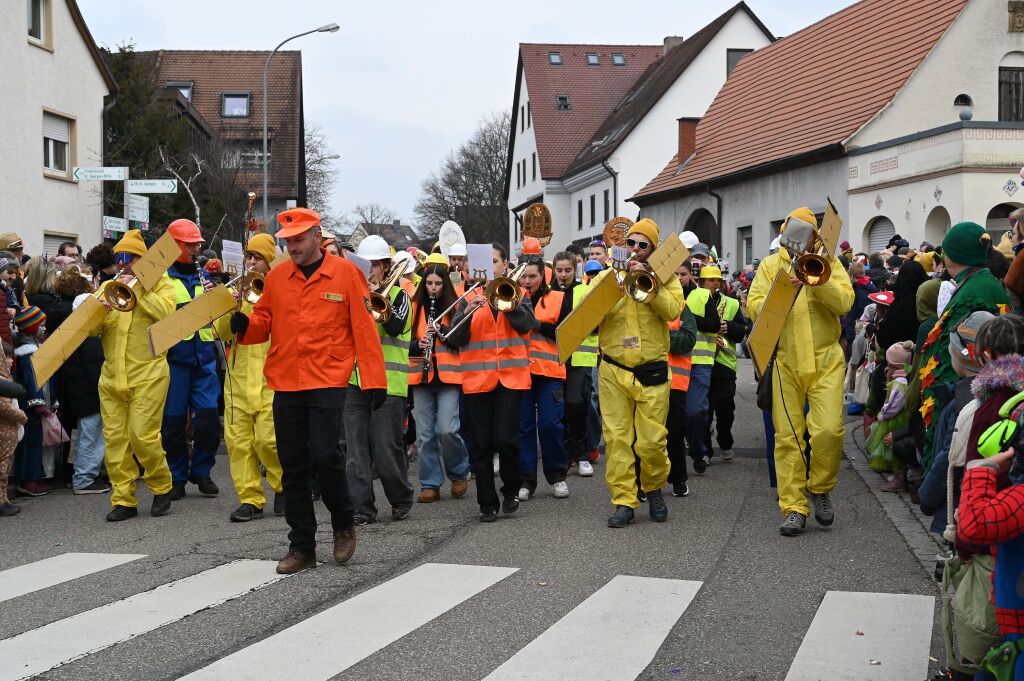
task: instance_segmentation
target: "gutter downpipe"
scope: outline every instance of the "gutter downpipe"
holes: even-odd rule
[[[607,164],[607,157],[603,157],[601,161],[602,165],[612,178],[613,180],[613,204],[612,217],[618,216],[617,203],[617,173]]]

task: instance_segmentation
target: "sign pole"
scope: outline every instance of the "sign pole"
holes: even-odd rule
[[[126,228],[130,228],[129,215],[129,193],[128,186],[129,172],[126,167],[123,185],[124,217]]]

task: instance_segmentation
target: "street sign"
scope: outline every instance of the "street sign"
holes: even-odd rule
[[[128,228],[128,221],[122,218],[107,216],[103,216],[103,228],[105,231],[118,232],[125,232]]]
[[[73,167],[73,176],[74,180],[87,181],[91,180],[102,181],[115,180],[119,181],[127,179],[128,167]]]
[[[150,199],[146,196],[130,194],[128,196],[128,204],[130,207],[148,210],[150,206]]]
[[[144,223],[149,221],[149,209],[129,205],[127,212],[129,220]]]
[[[177,180],[173,179],[148,179],[144,180],[125,180],[125,191],[129,193],[175,193],[177,190]]]

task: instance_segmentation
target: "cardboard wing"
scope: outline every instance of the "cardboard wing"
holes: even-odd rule
[[[182,253],[180,247],[169,232],[165,232],[141,258],[133,267],[133,271],[139,282],[147,291],[152,289],[155,284],[166,272],[168,268]]]
[[[825,247],[827,253],[830,258],[835,257],[837,245],[839,241],[842,225],[842,220],[830,199],[827,197],[827,203],[826,212],[819,230],[819,237]]]
[[[564,365],[568,359],[584,340],[601,322],[614,305],[621,299],[623,295],[614,272],[609,270],[595,282],[573,310],[557,327],[556,336],[560,362]]]
[[[646,261],[661,283],[665,283],[675,274],[675,270],[685,261],[689,258],[690,251],[682,243],[677,234],[671,233],[656,249]]]
[[[60,367],[91,333],[98,329],[107,312],[105,306],[94,296],[88,296],[43,343],[33,355],[31,360],[38,385],[42,385],[53,376]]]
[[[150,326],[148,330],[152,357],[157,358],[171,347],[226,314],[236,309],[236,301],[230,290],[222,284],[196,298],[170,315]]]
[[[758,376],[763,376],[774,352],[799,290],[791,282],[791,273],[786,269],[780,269],[777,273],[761,311],[748,337],[747,344]]]

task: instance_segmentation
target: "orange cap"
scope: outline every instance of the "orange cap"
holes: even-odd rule
[[[522,252],[523,255],[542,255],[542,249],[538,239],[534,237],[528,237],[523,241]]]
[[[281,212],[277,215],[277,219],[282,228],[275,235],[276,238],[285,238],[299,235],[314,227],[319,227],[321,223],[320,215],[317,212],[307,208],[295,208]]]

